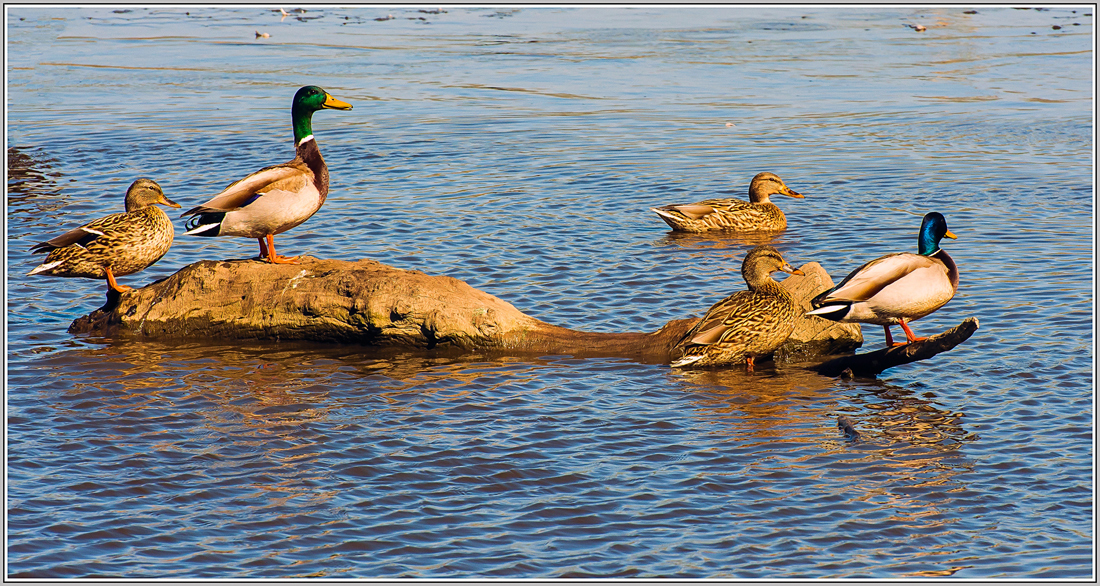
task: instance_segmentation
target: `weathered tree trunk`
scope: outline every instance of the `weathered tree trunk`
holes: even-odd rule
[[[340,342],[379,346],[408,346],[429,349],[446,347],[515,353],[564,354],[579,356],[619,356],[666,363],[671,349],[699,318],[674,320],[655,332],[609,333],[583,332],[555,326],[530,317],[503,300],[473,288],[458,279],[393,268],[371,260],[350,261],[326,260],[305,256],[299,265],[274,265],[252,260],[202,261],[189,265],[171,276],[108,301],[107,306],[73,322],[71,333],[128,334],[151,338],[277,339]],[[778,353],[783,357],[850,352],[863,342],[857,324],[836,324],[817,317],[801,318],[791,339]],[[808,300],[833,284],[817,262],[802,267],[806,277],[791,276],[783,282],[808,310]]]
[[[972,317],[966,319],[959,325],[941,334],[901,346],[897,346],[863,354],[842,357],[827,361],[815,367],[816,371],[827,376],[838,376],[848,369],[854,376],[873,377],[889,368],[921,360],[929,359],[939,353],[950,350],[970,337],[979,327],[978,319]]]

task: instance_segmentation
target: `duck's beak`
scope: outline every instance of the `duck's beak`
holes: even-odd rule
[[[169,199],[162,194],[160,202],[161,204],[175,208],[181,208],[180,204],[177,203]]]
[[[326,98],[322,108],[330,109],[347,110],[352,110],[352,105],[337,99],[326,93]]]
[[[957,236],[948,230],[947,230],[944,235],[946,237],[954,239],[957,239]]]
[[[802,194],[794,191],[785,185],[783,185],[780,191],[781,194],[789,196],[793,198],[805,198]]]
[[[804,275],[805,273],[799,269],[795,269],[788,264],[784,264],[780,269],[781,270],[792,275]]]

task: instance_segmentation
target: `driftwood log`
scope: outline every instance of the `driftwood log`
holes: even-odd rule
[[[649,362],[668,362],[671,348],[700,318],[675,319],[655,332],[604,333],[579,331],[552,325],[520,312],[513,305],[454,278],[395,268],[370,260],[350,261],[328,260],[305,256],[298,265],[273,265],[253,260],[201,261],[185,267],[169,277],[124,294],[108,295],[108,305],[74,321],[69,332],[105,335],[133,335],[150,339],[185,338],[304,340],[432,349],[451,348],[508,353],[627,357]],[[775,354],[783,361],[850,352],[863,343],[858,324],[838,324],[816,317],[802,317],[788,343]],[[817,262],[802,266],[805,276],[790,276],[782,282],[808,310],[810,298],[834,284]]]

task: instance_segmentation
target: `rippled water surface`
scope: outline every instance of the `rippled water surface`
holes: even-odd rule
[[[1093,8],[632,8],[309,8],[283,16],[264,7],[129,8],[7,7],[7,570],[10,577],[367,577],[1030,578],[1093,577]],[[252,170],[292,158],[289,99],[304,84],[320,85],[355,110],[318,112],[313,129],[333,175],[330,199],[312,220],[280,237],[280,253],[380,262],[460,278],[547,322],[593,331],[652,331],[744,287],[738,268],[748,246],[768,240],[796,265],[818,260],[836,279],[876,255],[913,250],[921,215],[940,210],[959,239],[944,244],[963,274],[955,300],[914,326],[918,334],[936,334],[974,315],[982,326],[966,343],[932,360],[889,370],[877,380],[838,381],[783,362],[756,370],[681,371],[622,359],[425,353],[290,342],[150,342],[69,335],[68,323],[103,304],[102,282],[25,276],[42,258],[26,249],[60,231],[121,208],[126,185],[150,176],[187,209]],[[772,239],[672,235],[648,207],[745,193],[751,176],[765,170],[777,173],[807,199],[780,198],[790,229]],[[198,260],[253,256],[254,240],[184,238],[178,221],[176,244],[157,265],[121,281],[141,287]],[[853,443],[836,429],[839,415],[850,417],[863,438]],[[869,326],[866,348],[882,347],[881,327]]]

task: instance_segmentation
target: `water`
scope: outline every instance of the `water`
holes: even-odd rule
[[[313,8],[284,17],[266,8],[7,8],[8,117],[7,276],[7,565],[10,577],[275,578],[427,577],[953,578],[1093,578],[1093,20],[1090,6],[1035,10],[942,8],[449,8],[437,15],[406,7]],[[330,199],[315,218],[279,238],[279,252],[384,263],[462,279],[547,322],[592,331],[652,331],[744,287],[738,265],[755,238],[672,235],[648,207],[744,193],[753,174],[772,170],[807,199],[779,198],[790,228],[770,241],[795,265],[818,260],[836,278],[879,254],[913,249],[921,215],[937,209],[960,239],[944,244],[963,274],[959,293],[949,305],[913,326],[919,336],[940,332],[973,315],[982,325],[968,342],[930,361],[888,370],[877,380],[836,381],[785,363],[743,371],[687,372],[620,359],[432,353],[288,342],[158,342],[68,335],[68,323],[103,303],[101,282],[24,276],[41,259],[26,249],[65,228],[120,209],[127,184],[150,176],[187,209],[250,171],[291,158],[290,97],[306,83],[320,85],[355,109],[317,113],[313,128],[333,175]],[[121,282],[140,287],[195,261],[255,255],[254,240],[183,238],[181,220],[173,249],[156,265]],[[864,439],[852,443],[835,427],[838,415],[849,416]],[[881,328],[865,327],[869,349],[882,347]]]

